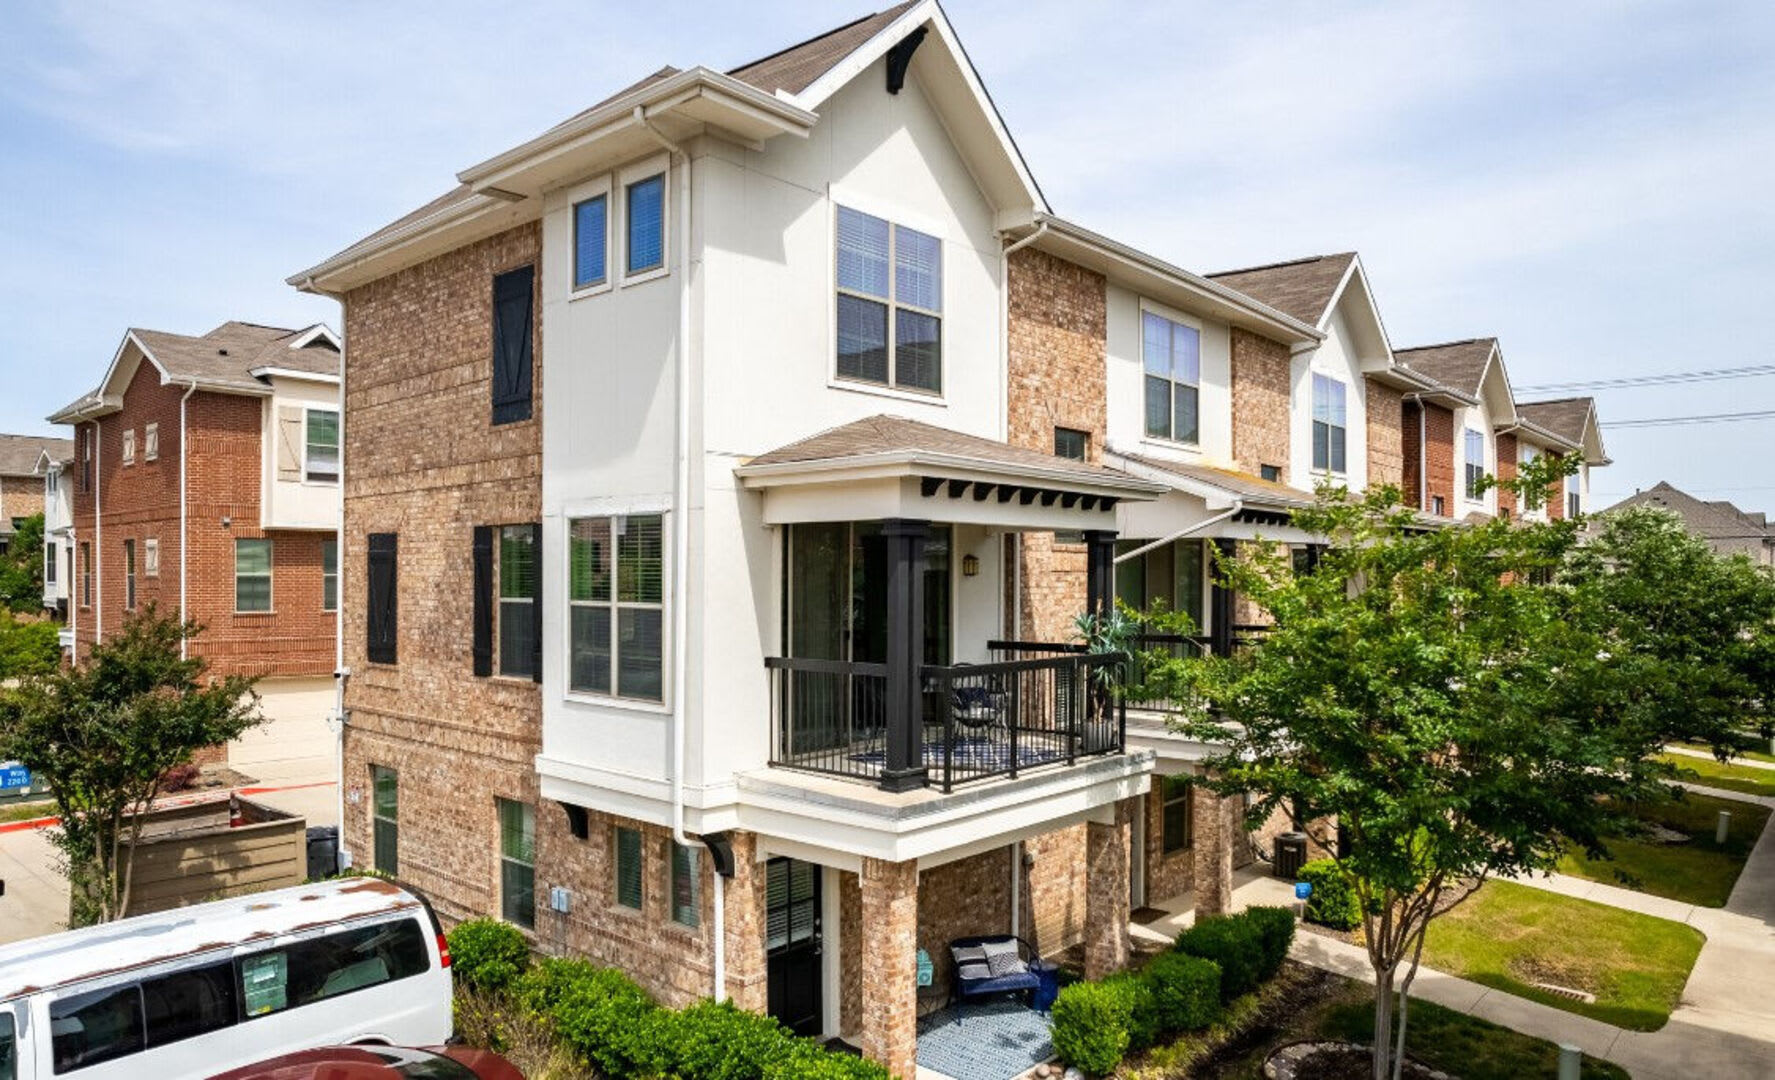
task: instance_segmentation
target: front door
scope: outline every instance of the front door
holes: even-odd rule
[[[823,1028],[821,908],[821,869],[818,865],[787,858],[773,858],[766,864],[768,1013],[800,1036],[819,1036]]]

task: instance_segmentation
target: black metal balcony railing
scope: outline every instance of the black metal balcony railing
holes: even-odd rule
[[[1112,688],[1125,658],[1070,650],[1048,653],[1032,650],[1036,655],[982,664],[924,665],[919,669],[919,764],[946,793],[955,785],[1102,754],[1120,753],[1125,739],[1125,708]],[[771,764],[870,780],[880,780],[888,765],[890,739],[886,665],[768,657],[773,679],[774,744]]]

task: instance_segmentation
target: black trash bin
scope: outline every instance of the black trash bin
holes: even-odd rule
[[[1297,880],[1301,868],[1307,860],[1307,850],[1308,838],[1304,832],[1287,832],[1277,836],[1275,843],[1275,851],[1273,865],[1274,876],[1291,881]]]
[[[306,846],[307,876],[310,881],[332,876],[338,872],[338,826],[313,826],[306,829]]]

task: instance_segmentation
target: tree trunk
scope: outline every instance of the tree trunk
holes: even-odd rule
[[[1390,1051],[1394,969],[1391,965],[1384,967],[1376,965],[1375,970],[1375,997],[1374,1036],[1372,1042],[1372,1080],[1390,1080]]]

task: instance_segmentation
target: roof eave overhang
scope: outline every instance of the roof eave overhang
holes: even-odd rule
[[[1065,219],[1041,213],[1035,219],[1032,245],[1060,258],[1097,271],[1148,296],[1195,314],[1210,315],[1295,348],[1315,346],[1326,337],[1324,332],[1223,285],[1180,268]]]
[[[699,67],[639,88],[571,122],[458,173],[458,179],[472,188],[468,195],[367,244],[361,242],[285,280],[300,290],[334,296],[430,257],[540,216],[542,192],[575,170],[595,168],[599,158],[621,148],[639,149],[643,142],[657,149],[659,141],[646,123],[665,116],[724,131],[752,145],[779,134],[806,135],[818,118],[814,113],[723,74]]]
[[[1243,492],[1116,453],[1112,449],[1110,453],[1122,467],[1134,475],[1144,477],[1170,491],[1177,491],[1202,499],[1209,507],[1227,508],[1238,504],[1241,508],[1287,514],[1313,506],[1313,500],[1305,495],[1295,498],[1280,495]]]
[[[269,365],[249,369],[248,374],[258,379],[274,378],[337,385],[341,382],[339,374],[331,373],[312,372]]]
[[[867,480],[924,477],[1059,489],[1114,499],[1151,499],[1165,493],[1167,487],[1130,476],[1091,477],[1069,470],[999,462],[960,455],[918,451],[899,451],[839,458],[738,466],[734,471],[746,488],[758,489],[809,484],[829,484]]]
[[[1527,432],[1543,442],[1563,451],[1577,451],[1583,449],[1580,443],[1574,441],[1532,421],[1521,419],[1520,414],[1515,421],[1494,425],[1499,431],[1518,430]]]

